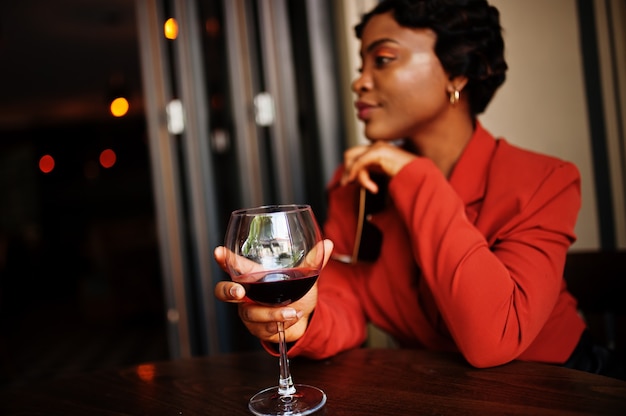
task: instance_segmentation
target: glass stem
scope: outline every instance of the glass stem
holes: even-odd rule
[[[279,337],[279,349],[280,357],[279,361],[280,373],[278,393],[281,397],[294,395],[296,391],[290,372],[289,363],[287,352],[283,322],[277,322]]]

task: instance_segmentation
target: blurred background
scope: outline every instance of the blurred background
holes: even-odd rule
[[[220,243],[230,210],[244,206],[289,202],[311,203],[321,222],[325,215],[324,188],[346,147],[364,140],[354,114],[349,85],[359,65],[358,46],[351,30],[361,13],[377,3],[373,0],[93,0],[4,0],[0,5],[0,386],[18,385],[78,372],[137,364],[148,361],[260,348],[242,327],[232,306],[215,303],[211,292],[216,281],[226,278],[213,262],[212,248]],[[508,79],[481,120],[489,130],[517,144],[574,161],[583,175],[583,204],[573,250],[625,248],[626,240],[625,176],[626,66],[626,7],[621,0],[492,1],[501,11],[510,69]]]

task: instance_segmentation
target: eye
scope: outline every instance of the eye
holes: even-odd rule
[[[394,57],[386,55],[379,55],[374,58],[374,60],[376,67],[381,67],[389,63],[394,60]]]

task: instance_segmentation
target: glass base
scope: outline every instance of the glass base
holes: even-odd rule
[[[289,396],[281,397],[278,393],[278,387],[276,386],[265,389],[254,395],[250,400],[248,406],[250,411],[256,415],[261,416],[301,416],[308,415],[322,408],[326,402],[326,394],[320,389],[312,386],[300,384],[295,384],[296,393]]]

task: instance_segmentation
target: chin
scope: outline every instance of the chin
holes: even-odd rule
[[[371,130],[366,127],[364,130],[364,135],[368,140],[373,142],[383,140],[387,140],[386,136]]]
[[[395,134],[387,129],[376,129],[373,125],[369,124],[368,126],[366,123],[364,130],[364,134],[367,139],[372,142],[381,141],[393,141],[398,139],[398,135]]]
[[[376,142],[381,141],[390,142],[398,140],[397,136],[393,136],[377,134],[370,134],[366,129],[365,133],[365,137],[371,142]]]

